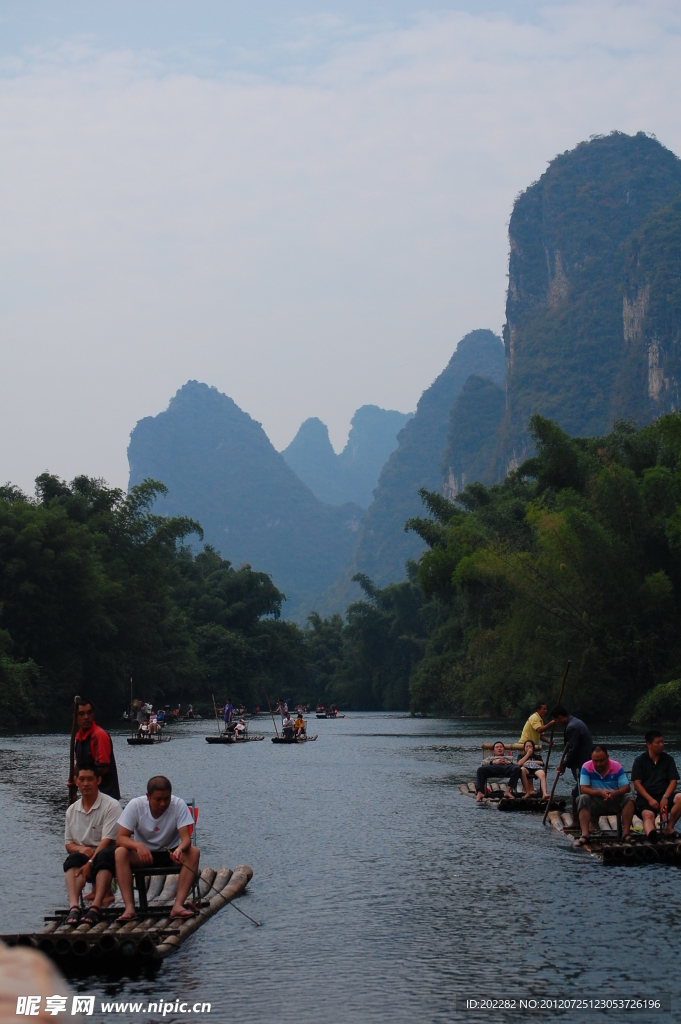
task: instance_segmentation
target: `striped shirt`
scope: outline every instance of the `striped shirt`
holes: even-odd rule
[[[609,759],[606,775],[602,776],[596,769],[592,760],[585,762],[581,768],[580,779],[580,786],[589,786],[594,789],[615,790],[629,785],[629,780],[621,764],[615,760]]]

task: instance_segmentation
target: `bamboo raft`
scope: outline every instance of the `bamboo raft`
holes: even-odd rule
[[[315,735],[306,735],[299,737],[293,737],[275,736],[271,738],[272,743],[289,744],[293,744],[302,743],[310,741],[316,741],[318,737],[316,733]]]
[[[207,867],[202,870],[197,884],[199,912],[195,917],[178,919],[169,917],[177,889],[179,873],[145,876],[145,898],[137,909],[138,916],[134,920],[120,923],[118,919],[123,911],[121,906],[104,909],[102,920],[96,925],[81,924],[74,926],[64,925],[69,910],[59,910],[45,917],[46,925],[41,932],[1,935],[0,939],[8,946],[24,946],[38,949],[61,965],[69,963],[99,971],[106,966],[134,965],[159,963],[178,948],[182,943],[211,917],[243,892],[253,876],[250,866],[240,865],[233,870],[222,866],[218,871]]]
[[[172,735],[164,736],[160,734],[155,734],[157,735],[127,737],[127,743],[130,745],[144,745],[148,746],[163,742],[168,742],[172,739]]]
[[[233,735],[227,734],[222,734],[219,736],[206,736],[205,741],[211,744],[236,744],[241,745],[242,743],[254,741],[261,741],[265,739],[264,734],[246,735],[236,739]]]
[[[681,867],[681,836],[676,835],[666,838],[661,835],[656,843],[650,841],[643,833],[643,822],[635,814],[632,824],[633,833],[627,841],[619,836],[617,815],[607,816],[601,816],[598,821],[598,830],[592,831],[588,843],[579,849],[599,858],[604,865],[614,865],[639,866],[643,864],[665,864]],[[553,829],[573,841],[580,835],[581,829],[576,826],[570,813],[560,813],[550,810],[548,818]]]
[[[543,814],[546,807],[546,801],[542,800],[539,794],[525,799],[519,797],[508,799],[503,796],[506,786],[495,782],[487,782],[487,791],[482,802],[496,807],[501,811],[510,812],[526,812]],[[551,803],[551,811],[563,812],[566,804],[565,798],[554,798]],[[470,782],[459,787],[462,794],[476,797],[475,782]]]

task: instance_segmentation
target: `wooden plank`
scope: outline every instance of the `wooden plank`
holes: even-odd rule
[[[610,823],[606,816],[600,816],[598,820],[598,826],[601,831],[606,832],[611,831]]]
[[[468,791],[468,786],[467,784],[463,784],[459,786],[459,789],[462,794],[468,795],[469,789]]]
[[[617,832],[617,815],[608,815],[608,821],[612,830]]]
[[[555,811],[550,811],[547,816],[553,828],[560,832],[563,832],[563,824],[559,812]]]
[[[469,782],[468,784],[468,788],[469,792],[474,793],[476,792],[475,786],[475,782]]]
[[[564,812],[560,815],[564,828],[569,829],[573,828],[573,821],[572,814],[568,812]]]

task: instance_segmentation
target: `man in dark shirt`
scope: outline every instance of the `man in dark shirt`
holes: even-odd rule
[[[78,704],[78,718],[79,730],[76,736],[75,753],[76,773],[79,767],[94,767],[101,778],[98,791],[117,800],[121,799],[116,765],[111,738],[105,730],[96,725],[94,718],[94,707],[89,698],[83,697]]]
[[[667,835],[673,833],[675,824],[681,815],[681,794],[675,793],[679,775],[674,759],[664,751],[664,740],[661,732],[654,729],[645,734],[647,752],[640,755],[634,760],[631,777],[636,793],[635,811],[642,818],[645,834],[653,840],[657,838],[655,827],[655,816],[659,813]]]
[[[589,729],[583,721],[572,715],[562,706],[558,705],[551,711],[551,717],[557,726],[564,728],[564,742],[568,748],[563,761],[563,768],[558,774],[562,774],[565,769],[570,769],[576,784],[572,791],[573,817],[576,818],[576,808],[577,800],[580,794],[579,777],[583,765],[592,758],[593,742]]]

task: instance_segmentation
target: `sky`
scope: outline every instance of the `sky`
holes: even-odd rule
[[[563,2],[458,2],[263,0],[115,0],[2,0],[0,17],[0,478],[32,491],[34,477],[46,469],[68,480],[81,472],[126,487],[128,438],[138,419],[159,413],[188,378],[217,386],[262,424],[276,448],[283,449],[307,416],[323,418],[337,451],[345,442],[354,410],[366,403],[410,412],[469,329],[503,327],[510,214],[515,197],[540,176],[553,156],[598,133],[647,131],[681,155],[681,5],[666,0]]]

